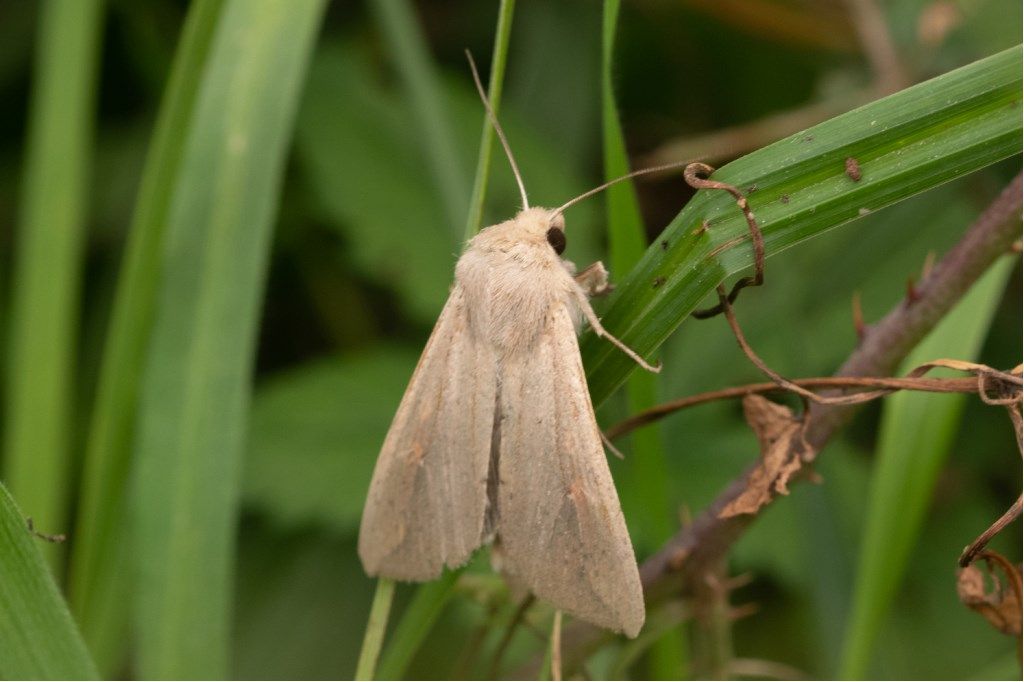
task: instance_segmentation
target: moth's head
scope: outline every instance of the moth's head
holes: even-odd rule
[[[560,256],[566,248],[565,221],[562,213],[539,207],[532,207],[521,211],[515,218],[516,222],[532,241],[545,242]]]

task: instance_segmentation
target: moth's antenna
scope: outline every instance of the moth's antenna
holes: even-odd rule
[[[482,84],[473,57],[467,48],[465,52],[471,69],[473,79],[488,116],[500,140],[509,161],[521,194],[524,209],[529,208],[526,190],[520,172],[505,135],[490,104]]]
[[[606,189],[611,186],[620,182],[637,176],[686,167],[694,161],[685,161],[683,162],[676,162],[650,167],[634,171],[606,182],[570,200],[558,208],[552,211],[551,215],[555,216],[562,213],[568,208],[577,203]]]

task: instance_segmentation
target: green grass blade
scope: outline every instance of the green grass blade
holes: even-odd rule
[[[607,181],[630,172],[628,156],[619,120],[614,90],[613,73],[615,36],[620,2],[616,0],[605,0],[603,12],[601,88],[604,171]],[[647,245],[639,204],[633,181],[629,180],[611,186],[604,192],[607,209],[610,262],[611,273],[627,273],[641,257]]]
[[[378,674],[378,679],[393,680],[402,679],[409,664],[440,615],[452,594],[462,569],[445,572],[439,579],[418,588],[415,596],[405,610],[381,659]]]
[[[479,231],[482,225],[484,206],[494,145],[495,130],[485,112],[483,121],[477,168],[470,200],[465,237],[467,241]],[[488,91],[488,102],[497,117],[500,108],[512,21],[516,0],[501,0],[493,50],[490,74],[487,85]]]
[[[135,408],[143,359],[152,319],[164,233],[182,156],[186,134],[202,72],[223,0],[198,0],[189,11],[166,90],[140,186],[112,316],[89,434],[83,473],[80,504],[71,556],[70,603],[100,670],[107,676],[124,660],[129,603],[123,596],[128,590],[125,500]]]
[[[87,216],[88,171],[91,161],[96,71],[101,39],[103,3],[98,0],[55,0],[41,4],[19,224],[16,239],[5,405],[4,478],[27,512],[43,527],[55,532],[65,527],[71,477],[69,451],[73,419],[75,346],[78,335],[77,311]],[[56,568],[59,551],[55,545],[44,550]]]
[[[408,0],[371,0],[370,5],[386,40],[405,89],[408,101],[415,112],[419,135],[422,141],[426,163],[443,201],[448,221],[456,238],[461,240],[466,211],[469,205],[468,180],[461,164],[449,113],[442,98],[442,88],[421,27]]]
[[[876,210],[1021,152],[1021,54],[1018,46],[943,75],[840,116],[754,152],[718,170],[715,178],[744,188],[763,231],[769,255]],[[753,262],[747,227],[734,201],[724,193],[705,190],[696,194],[626,279],[622,279],[602,320],[609,331],[642,354],[650,354],[719,282]],[[609,344],[588,334],[581,344],[594,404],[602,403],[636,366],[630,359]],[[851,156],[859,159],[863,178],[857,183],[845,175],[844,160]],[[705,218],[711,229],[694,235]],[[666,277],[663,286],[652,286],[657,277]]]
[[[394,593],[395,583],[391,580],[380,578],[377,582],[377,586],[367,623],[366,631],[358,662],[354,680],[374,680],[376,667],[386,629]]]
[[[0,484],[0,679],[99,679],[95,667],[38,547],[43,541],[29,532],[24,518],[6,489]]]
[[[841,679],[859,679],[870,673],[884,675],[884,671],[870,671],[873,644],[883,627],[886,614],[893,603],[924,521],[939,473],[952,445],[967,396],[954,394],[927,394],[904,392],[885,398],[875,464],[866,511],[866,522],[840,670]],[[1007,257],[996,263],[972,288],[964,298],[915,349],[897,373],[903,374],[921,364],[941,357],[975,361],[1015,261]],[[953,566],[956,556],[949,556],[949,565]]]
[[[147,678],[224,678],[228,675],[233,566],[242,454],[260,302],[275,213],[297,102],[310,52],[324,8],[321,0],[230,0],[218,23],[185,144],[178,185],[171,204],[157,308],[141,390],[135,487],[133,491],[134,551],[139,579],[136,594],[139,674]]]
[[[640,528],[639,544],[655,547],[671,535],[674,530],[668,497],[665,452],[659,425],[654,425],[633,433],[631,454],[623,469],[628,470],[628,481],[619,481],[624,511],[634,528]],[[646,246],[645,231],[633,182],[625,181],[612,186],[606,190],[610,261],[612,275],[628,272],[642,256]],[[630,172],[628,157],[618,115],[613,84],[614,46],[620,0],[605,0],[603,14],[602,51],[602,120],[605,177],[609,180]],[[685,649],[681,637],[681,629],[668,632],[651,647],[653,676],[659,679],[682,679],[687,677],[682,653]],[[656,379],[649,372],[631,374],[627,383],[627,402],[630,413],[640,412],[654,405],[658,398]]]

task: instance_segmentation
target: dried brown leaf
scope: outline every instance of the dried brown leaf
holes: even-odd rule
[[[959,598],[964,605],[980,614],[994,627],[1005,634],[1020,637],[1022,630],[1022,616],[1020,594],[1020,573],[1007,561],[1000,556],[1001,561],[995,563],[1003,569],[1006,581],[1001,581],[996,571],[989,562],[978,562],[959,570],[957,587]],[[991,592],[986,589],[986,575],[992,586]]]
[[[813,459],[815,453],[804,437],[804,422],[795,417],[789,408],[770,401],[759,395],[749,395],[744,398],[743,403],[745,417],[758,439],[761,453],[761,460],[748,477],[744,491],[724,508],[719,515],[723,518],[744,514],[753,514],[766,505],[776,496],[788,494],[788,483],[804,462]]]

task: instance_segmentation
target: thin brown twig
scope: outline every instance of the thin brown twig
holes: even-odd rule
[[[859,343],[864,337],[866,330],[861,303],[860,293],[855,291],[851,299],[852,317],[854,330]]]
[[[1019,233],[1018,217],[1022,203],[1022,179],[1019,173],[968,229],[962,238],[933,268],[920,284],[920,300],[913,306],[898,304],[881,320],[869,328],[862,343],[858,345],[837,372],[837,376],[889,376],[898,363],[944,316],[993,262],[1004,255]],[[687,574],[700,573],[701,567],[723,555],[742,534],[754,518],[751,514],[720,518],[720,512],[744,491],[748,471],[733,480],[688,528],[683,528],[641,566],[641,579],[649,592],[658,587],[668,575],[685,567]],[[809,410],[806,440],[818,452],[853,415],[855,406],[814,405]]]
[[[763,373],[771,379],[780,387],[795,393],[812,402],[825,405],[850,405],[870,401],[889,393],[885,390],[871,391],[850,395],[840,395],[828,396],[820,395],[808,390],[777,373],[760,358],[746,340],[734,312],[729,298],[720,284],[717,288],[720,302],[719,306],[724,314],[739,346],[750,361]]]
[[[998,519],[994,522],[968,546],[964,549],[959,559],[959,567],[965,567],[973,563],[977,556],[981,554],[991,539],[1008,525],[1021,516],[1024,497],[1018,497],[1017,501]]]
[[[938,393],[977,393],[977,380],[970,378],[886,377],[814,377],[794,380],[790,382],[804,388],[833,389],[883,389],[888,392],[904,390]],[[705,392],[681,398],[658,405],[638,413],[608,428],[604,433],[608,439],[618,438],[646,425],[661,419],[680,410],[706,403],[743,397],[747,395],[781,392],[789,390],[774,382],[763,382]]]
[[[986,371],[979,371],[977,375],[978,395],[985,404],[996,406],[1013,406],[1020,402],[1021,396],[1020,390],[1004,390],[1007,384],[1018,387],[1020,383],[1011,380],[1002,373]],[[991,392],[990,383],[1002,388],[993,396]]]
[[[684,177],[687,183],[696,190],[713,189],[725,191],[732,195],[747,221],[754,251],[754,275],[740,278],[726,297],[722,286],[718,287],[721,299],[719,305],[707,309],[692,311],[691,316],[697,319],[706,319],[722,313],[725,309],[726,302],[731,303],[735,301],[742,289],[751,286],[760,286],[764,280],[765,260],[766,256],[763,235],[749,206],[747,199],[738,188],[730,184],[709,179],[716,169],[706,164],[697,162],[687,165],[684,171]]]
[[[995,552],[987,551],[983,551],[978,554],[977,558],[983,559],[989,562],[990,573],[992,572],[991,567],[992,563],[998,564],[1002,569],[1017,599],[1017,604],[1024,604],[1024,595],[1022,595],[1022,579],[1021,574],[1017,566],[1001,555]]]
[[[964,235],[920,283],[920,299],[915,306],[896,305],[883,319],[869,327],[866,335],[835,374],[842,377],[891,375],[897,365],[961,299],[964,294],[997,259],[1007,254],[1019,235],[1019,217],[1022,201],[1022,182],[1019,173],[966,231]],[[720,512],[746,490],[746,479],[753,466],[726,486],[711,504],[642,563],[640,572],[646,600],[654,600],[664,589],[680,585],[680,570],[684,589],[692,589],[693,580],[725,555],[754,519],[751,514],[722,518]],[[857,406],[812,405],[808,417],[807,440],[818,452],[852,417]],[[565,657],[579,658],[607,636],[602,630],[577,621],[567,628],[565,639],[573,644],[564,653]],[[1018,408],[1009,405],[1011,415]]]

